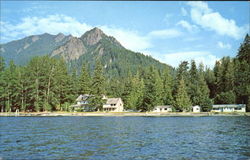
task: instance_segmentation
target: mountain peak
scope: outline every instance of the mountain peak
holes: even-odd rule
[[[89,31],[91,32],[95,32],[96,33],[103,34],[103,31],[97,27],[95,27]]]
[[[55,42],[59,42],[63,40],[65,37],[66,36],[62,33],[60,33],[56,35],[55,38]]]
[[[60,32],[61,33],[59,33],[55,36],[66,36],[64,34]]]
[[[97,44],[103,37],[105,35],[102,30],[96,27],[92,29],[91,30],[86,32],[86,33],[82,35],[81,39],[88,45],[91,46]]]

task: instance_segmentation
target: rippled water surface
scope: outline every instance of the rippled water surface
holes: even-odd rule
[[[4,159],[98,159],[171,159],[250,159],[250,117],[0,117],[0,156]]]

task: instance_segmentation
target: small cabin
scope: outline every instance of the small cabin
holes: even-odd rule
[[[201,107],[197,105],[192,107],[193,112],[201,112]]]
[[[222,104],[220,105],[213,105],[212,108],[212,112],[246,112],[246,105],[244,104]]]
[[[103,105],[103,109],[104,111],[115,112],[123,112],[124,108],[122,99],[120,98],[108,98],[106,103]]]
[[[81,110],[86,110],[88,105],[89,104],[88,99],[90,96],[89,94],[82,94],[84,95],[79,95],[75,101],[76,101],[76,104],[70,106],[70,107],[72,111]]]
[[[154,112],[172,112],[172,106],[168,105],[164,105],[162,106],[156,106],[153,111]]]

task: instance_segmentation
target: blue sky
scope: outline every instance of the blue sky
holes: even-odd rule
[[[122,45],[131,50],[141,52],[147,55],[150,55],[160,61],[171,65],[177,67],[180,61],[194,59],[198,63],[202,62],[211,68],[217,60],[224,56],[235,56],[239,47],[245,36],[249,31],[249,2],[228,2],[224,1],[218,2],[180,2],[176,1],[172,2],[164,1],[129,2],[115,1],[107,2],[91,1],[87,2],[81,1],[77,1],[73,2],[65,1],[60,2],[56,1],[24,1],[20,2],[14,1],[0,1],[1,5],[1,17],[0,21],[1,27],[1,37],[0,42],[4,43],[31,35],[46,33],[57,34],[61,32],[65,34],[71,34],[78,37],[88,30],[96,26],[100,28],[107,34],[115,37]]]

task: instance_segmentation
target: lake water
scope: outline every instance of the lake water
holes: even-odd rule
[[[0,117],[0,156],[4,159],[92,159],[113,159],[117,160],[138,159],[220,159],[250,159],[250,117]]]

